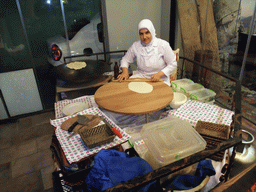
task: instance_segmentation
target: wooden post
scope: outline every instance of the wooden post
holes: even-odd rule
[[[201,42],[199,32],[199,25],[197,11],[194,1],[182,0],[178,0],[177,3],[181,32],[183,47],[183,52],[185,57],[192,60],[194,59],[194,55],[196,50],[200,50],[201,48]],[[186,71],[191,73],[193,69],[193,65],[190,61],[185,61],[185,71]]]
[[[206,87],[208,87],[207,85],[210,83],[211,79],[211,72],[197,65],[194,65],[192,76],[192,80],[196,82],[198,82],[202,84]],[[210,50],[205,50],[204,49],[203,54],[201,50],[197,50],[196,52],[195,50],[195,56],[194,60],[200,63],[205,66],[210,67],[212,66],[213,58],[213,52]]]
[[[207,50],[212,50],[212,61],[209,66],[210,67],[218,71],[221,69],[219,59],[219,52],[217,36],[217,31],[213,13],[213,8],[211,0],[196,0],[194,1],[184,0],[177,1],[178,7],[181,30],[183,43],[183,52],[185,57],[189,59],[194,60],[196,56],[195,55],[197,50],[204,50],[208,52]],[[214,75],[207,72],[207,78],[206,78],[208,82],[214,82],[214,84],[219,85],[220,83],[214,76],[210,80],[210,75]],[[193,66],[190,62],[185,62],[185,70],[192,74],[193,70]],[[200,74],[199,72],[198,76],[199,78]],[[193,71],[198,71],[196,69]]]

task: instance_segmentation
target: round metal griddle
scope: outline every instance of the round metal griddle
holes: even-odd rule
[[[105,63],[104,61],[90,60],[85,60],[82,62],[86,62],[86,67],[78,70],[73,69],[69,69],[66,65],[68,65],[65,63],[54,68],[54,72],[57,78],[67,82],[72,82],[77,83],[88,82],[93,80],[101,76],[104,72]]]

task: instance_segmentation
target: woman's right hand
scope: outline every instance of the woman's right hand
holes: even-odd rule
[[[119,74],[117,78],[119,82],[125,81],[129,78],[129,74],[124,72],[120,74],[120,76]]]
[[[122,69],[122,73],[120,75],[119,74],[117,78],[119,82],[122,82],[123,80],[126,81],[129,77],[129,75],[128,68],[124,67]]]

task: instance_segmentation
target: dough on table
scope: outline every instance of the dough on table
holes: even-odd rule
[[[78,61],[74,61],[76,62],[72,62],[66,65],[69,69],[73,69],[78,70],[86,67],[87,63],[86,65],[86,62]]]
[[[139,93],[149,93],[153,91],[153,86],[151,84],[144,82],[131,82],[128,84],[128,88],[132,91]]]

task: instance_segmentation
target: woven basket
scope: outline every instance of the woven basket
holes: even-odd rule
[[[199,120],[196,125],[195,128],[198,133],[204,138],[207,143],[206,149],[210,148],[213,146],[215,146],[222,142],[229,139],[230,131],[231,130],[230,126],[226,125],[219,124],[201,121]],[[222,161],[225,153],[225,150],[217,153],[210,157],[212,159],[216,161]]]
[[[83,129],[79,131],[79,133],[84,142],[89,149],[93,148],[97,146],[109,143],[113,141],[115,137],[115,134],[112,129],[104,124],[103,125],[99,125],[99,126],[88,129]]]

